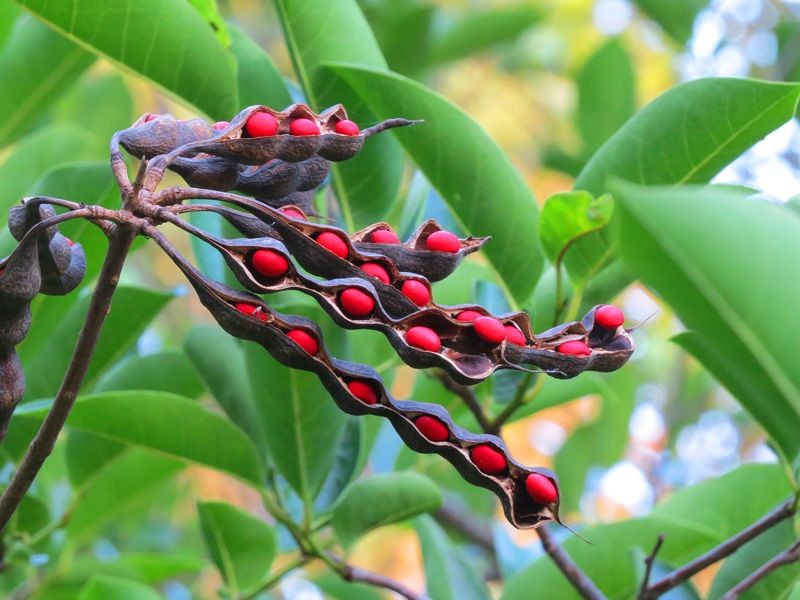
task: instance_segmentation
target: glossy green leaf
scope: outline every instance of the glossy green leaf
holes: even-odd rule
[[[120,578],[101,575],[96,575],[83,587],[76,600],[163,600],[162,596],[152,588],[144,584],[134,581]]]
[[[635,4],[644,12],[658,23],[666,33],[681,45],[685,44],[692,35],[694,22],[696,17],[700,11],[708,6],[708,0],[671,0],[667,2],[660,0],[634,0]]]
[[[5,44],[10,34],[21,11],[11,0],[0,1],[0,49]]]
[[[270,455],[276,467],[304,502],[310,504],[318,493],[335,460],[335,453],[331,451],[339,443],[346,424],[346,417],[337,407],[315,375],[310,373],[288,368],[274,361],[262,347],[252,343],[246,343],[244,347],[246,363],[253,392],[253,397],[260,423],[265,433]]]
[[[362,127],[373,124],[379,118],[362,99],[359,90],[350,88],[320,69],[321,64],[328,61],[345,62],[385,71],[386,64],[372,32],[355,0],[339,0],[327,3],[322,11],[317,0],[275,0],[289,51],[299,80],[310,103],[319,110],[338,103],[344,104],[350,117]],[[403,174],[403,157],[401,149],[391,135],[382,134],[368,140],[357,156],[350,160],[334,165],[332,170],[336,192],[343,223],[348,230],[353,231],[381,219],[393,203],[398,192]]]
[[[85,379],[85,385],[91,385],[96,378],[118,361],[135,342],[149,323],[173,297],[169,294],[137,288],[121,286],[116,292]],[[49,397],[55,394],[68,364],[80,329],[84,320],[90,298],[86,294],[73,304],[55,327],[47,327],[47,344],[30,344],[27,338],[20,346],[20,355],[28,371],[38,374],[35,378],[29,378],[25,398],[30,399]],[[35,320],[31,330],[43,332],[48,323],[42,320]]]
[[[258,486],[262,483],[262,468],[256,450],[244,433],[227,419],[200,406],[194,401],[164,392],[131,391],[127,392],[111,392],[80,397],[71,411],[68,426],[72,429],[91,433],[115,441],[157,451],[166,455],[207,466],[234,476],[248,483]],[[15,418],[26,419],[42,419],[48,410],[49,403],[37,403],[25,404],[16,411]]]
[[[422,516],[415,521],[415,528],[419,537],[425,570],[427,592],[432,600],[488,600],[491,596],[484,581],[480,578],[474,566],[469,564],[465,556],[448,539],[442,528],[430,516]]]
[[[57,2],[46,0],[20,0],[21,4],[52,27],[79,44],[108,59],[121,67],[144,77],[213,118],[230,118],[236,110],[237,90],[233,59],[217,39],[211,28],[187,0],[121,0],[111,3],[100,0],[65,0]]]
[[[537,237],[538,209],[530,189],[498,146],[469,116],[448,100],[420,84],[400,76],[339,64],[330,64],[327,68],[356,90],[380,119],[400,115],[413,119],[425,119],[425,124],[396,131],[397,137],[444,200],[463,229],[475,236],[491,235],[493,240],[485,246],[484,253],[500,276],[507,290],[516,301],[521,302],[529,296],[542,270],[542,252]]]
[[[333,514],[333,527],[338,539],[346,546],[353,544],[361,535],[373,529],[398,522],[437,509],[442,503],[441,493],[436,485],[428,478],[412,471],[387,474],[377,474],[355,482],[345,493],[335,508]]]
[[[286,85],[280,73],[267,53],[249,36],[239,28],[229,25],[233,44],[232,49],[238,65],[237,75],[239,94],[239,104],[240,108],[258,104],[262,104],[280,109],[291,104],[291,98]]]
[[[199,502],[198,511],[204,541],[214,563],[221,575],[233,597],[254,587],[268,574],[276,553],[277,539],[274,529],[264,521],[230,504],[219,502]]]
[[[612,38],[601,46],[586,62],[576,77],[578,96],[577,125],[584,142],[584,154],[590,156],[633,115],[635,108],[635,88],[634,73],[631,58],[621,40]]]
[[[794,259],[800,252],[800,220],[787,217],[784,209],[771,203],[744,197],[743,192],[714,188],[648,188],[620,184],[615,193],[622,209],[621,232],[622,254],[628,266],[648,285],[656,289],[673,308],[690,332],[679,339],[736,397],[764,428],[789,460],[794,460],[800,450],[800,375],[792,353],[785,350],[795,345],[795,307],[800,301],[800,264]]]
[[[232,44],[232,38],[228,26],[225,22],[220,12],[217,4],[217,0],[189,0],[192,5],[208,24],[214,32],[220,44],[226,49],[230,49]]]
[[[114,459],[126,449],[126,444],[114,441],[107,438],[80,431],[71,431],[66,441],[65,457],[69,479],[71,484],[76,487],[80,486],[94,475],[105,465]]]
[[[483,11],[471,11],[451,26],[432,44],[431,56],[432,62],[439,63],[459,59],[486,49],[498,43],[512,41],[542,18],[542,10],[529,5],[504,8],[497,7]]]
[[[618,523],[593,526],[580,532],[591,544],[573,536],[563,542],[563,547],[577,564],[608,598],[626,598],[634,596],[639,585],[640,566],[634,562],[633,553],[639,549],[650,552],[659,534],[665,534],[665,541],[658,555],[662,563],[674,567],[681,565],[705,552],[758,519],[788,497],[790,488],[783,471],[778,465],[745,465],[719,478],[708,480],[675,493],[660,504],[647,517],[627,520]],[[526,600],[538,591],[545,590],[550,597],[569,600],[580,596],[546,554],[508,580],[501,600]]]
[[[60,93],[69,88],[94,61],[93,55],[47,27],[29,15],[23,15],[16,22],[7,43],[0,52],[0,81],[5,82],[0,89],[0,145],[6,144],[22,135],[41,118],[41,114],[58,98]]]
[[[432,33],[432,25],[436,12],[433,6],[420,3],[416,0],[391,0],[387,2],[361,2],[360,5],[380,46],[381,51],[392,71],[410,76],[428,66]]]
[[[94,388],[94,392],[102,392],[132,390],[144,390],[168,392],[188,398],[197,398],[201,396],[205,388],[195,367],[185,354],[177,352],[161,352],[144,356],[132,356],[119,363],[100,378]]]
[[[367,455],[366,449],[367,443],[365,428],[366,420],[360,417],[348,416],[343,434],[339,443],[333,450],[335,458],[322,486],[314,504],[314,512],[322,512],[328,510],[338,500],[342,493],[357,476],[363,468]]]

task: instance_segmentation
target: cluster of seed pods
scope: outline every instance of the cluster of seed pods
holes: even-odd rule
[[[495,317],[477,305],[441,306],[433,301],[430,284],[451,274],[464,256],[479,249],[489,238],[460,239],[431,220],[425,223],[403,244],[387,223],[378,223],[349,236],[337,227],[312,223],[307,217],[308,204],[297,195],[312,192],[327,172],[327,161],[347,160],[361,148],[366,137],[389,128],[414,124],[406,119],[391,119],[361,132],[339,105],[317,116],[304,105],[295,105],[282,112],[259,106],[247,108],[229,122],[212,125],[200,120],[178,121],[170,116],[144,115],[130,128],[115,135],[114,140],[135,155],[151,159],[147,168],[176,170],[191,184],[202,181],[204,189],[192,189],[191,198],[219,200],[235,205],[236,209],[217,204],[172,206],[162,209],[160,216],[217,248],[246,291],[235,290],[205,277],[164,240],[154,238],[187,276],[205,306],[229,334],[260,343],[274,358],[286,366],[315,372],[340,407],[350,414],[377,414],[388,418],[407,445],[415,451],[442,455],[471,483],[489,489],[499,497],[509,522],[518,527],[533,527],[558,516],[558,478],[547,469],[525,467],[513,460],[497,436],[470,433],[455,425],[446,410],[438,405],[392,399],[375,370],[334,358],[326,351],[319,327],[308,319],[275,313],[256,295],[290,289],[312,295],[337,324],[347,329],[366,328],[382,331],[404,362],[416,368],[442,367],[458,382],[469,385],[482,381],[499,368],[543,371],[556,377],[572,377],[586,370],[610,371],[623,366],[635,348],[620,309],[606,305],[593,308],[582,321],[564,324],[535,336],[525,312]],[[242,232],[243,238],[222,240],[180,219],[179,214],[203,210],[217,212]],[[228,193],[231,188],[247,192],[254,198]]]
[[[44,227],[42,222],[56,220],[56,214],[52,207],[34,198],[26,203],[12,208],[9,215],[8,229],[20,243],[10,256],[0,261],[0,441],[4,436],[12,413],[24,394],[25,382],[23,370],[15,348],[27,335],[31,322],[30,303],[37,294],[62,295],[71,291],[81,283],[86,271],[86,258],[83,248],[59,233],[55,225]]]

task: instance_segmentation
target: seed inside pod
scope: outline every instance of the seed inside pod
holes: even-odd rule
[[[561,344],[556,348],[559,353],[578,356],[591,356],[591,350],[587,344],[580,340],[571,340]]]
[[[244,128],[247,135],[251,137],[263,137],[275,135],[278,131],[279,124],[276,118],[268,112],[256,112],[249,117]]]
[[[360,269],[369,275],[376,278],[385,284],[390,284],[391,281],[388,272],[380,264],[371,262],[361,264]]]
[[[220,122],[216,122],[213,126],[213,129],[218,131],[226,129],[230,124],[229,122],[225,121],[218,121]]]
[[[320,131],[319,128],[315,122],[309,119],[303,118],[294,119],[290,124],[290,134],[296,136],[308,136],[319,135]]]
[[[356,398],[367,404],[372,405],[376,404],[378,400],[378,395],[372,384],[362,380],[351,380],[346,385],[351,394]]]
[[[159,117],[161,115],[149,113],[145,116],[144,121],[146,123],[151,121]]]
[[[359,127],[353,121],[349,120],[341,120],[336,123],[335,128],[335,132],[339,134],[350,136],[355,136],[359,134]]]
[[[450,433],[448,428],[445,423],[434,417],[426,415],[415,418],[414,423],[418,430],[428,439],[435,442],[442,442],[449,439]]]
[[[515,326],[507,323],[504,327],[505,331],[506,339],[509,343],[522,346],[526,345],[526,340],[524,334]]]
[[[292,218],[298,219],[305,220],[307,219],[306,215],[300,210],[296,208],[292,207],[287,207],[289,208],[284,208],[280,209],[283,214]]]
[[[319,349],[319,344],[315,337],[306,331],[301,329],[295,329],[289,331],[286,335],[291,339],[310,355],[316,355]]]
[[[457,253],[460,249],[460,240],[454,233],[442,230],[433,233],[427,237],[425,242],[428,249],[432,251],[451,253]]]
[[[612,305],[603,305],[596,310],[594,318],[597,325],[604,328],[615,329],[623,325],[625,318],[623,311],[617,307]]]
[[[483,472],[489,474],[496,474],[505,470],[507,465],[505,457],[501,451],[488,444],[483,444],[473,447],[470,451],[470,457],[474,464]]]
[[[401,286],[401,293],[418,306],[425,306],[431,301],[431,294],[429,288],[423,283],[417,280],[409,279],[404,282]]]
[[[506,333],[503,323],[492,317],[484,316],[474,319],[474,329],[477,335],[486,342],[493,344],[498,344],[506,339]]]
[[[286,258],[276,251],[269,249],[259,249],[252,254],[251,259],[252,264],[255,271],[264,277],[273,278],[284,275],[288,270],[289,264]]]
[[[484,316],[479,312],[471,310],[466,310],[461,312],[456,316],[456,320],[462,322],[473,322],[478,318]]]
[[[375,303],[374,299],[367,293],[360,289],[354,287],[343,290],[339,296],[339,303],[342,309],[349,315],[355,317],[364,317],[368,315],[373,311]]]
[[[553,504],[558,498],[558,493],[555,484],[547,477],[539,473],[532,473],[526,477],[525,483],[528,494],[535,503],[545,505]]]
[[[370,235],[370,242],[380,244],[399,244],[402,242],[393,230],[389,229],[380,229],[373,231]]]
[[[267,314],[256,305],[247,303],[235,303],[235,309],[242,313],[256,318],[261,321],[266,322],[267,320]]]
[[[346,259],[349,253],[347,245],[341,237],[332,232],[322,232],[315,238],[317,243],[342,259]]]
[[[441,348],[441,340],[438,334],[433,330],[427,327],[421,326],[413,326],[406,333],[405,339],[409,345],[425,350],[433,352],[438,352]]]

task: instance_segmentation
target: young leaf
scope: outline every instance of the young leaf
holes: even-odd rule
[[[235,113],[237,106],[237,90],[233,59],[217,39],[212,29],[199,13],[186,0],[120,0],[110,3],[100,0],[67,0],[56,2],[45,0],[20,0],[21,4],[51,26],[69,38],[120,66],[148,79],[168,92],[216,119],[229,118]]]
[[[794,258],[800,254],[800,219],[788,218],[785,209],[768,202],[746,198],[742,192],[715,188],[648,188],[619,183],[615,192],[621,207],[621,251],[627,265],[671,305],[690,332],[678,339],[729,389],[764,428],[791,462],[800,451],[800,375],[793,354],[785,349],[795,347],[795,308],[800,302],[800,266]]]
[[[245,592],[255,587],[268,574],[276,552],[277,538],[274,529],[262,520],[232,505],[221,502],[199,502],[198,511],[204,541],[213,561],[227,585],[233,597],[237,597],[239,592]]]
[[[400,115],[414,119],[424,119],[424,124],[403,130],[396,130],[395,134],[442,197],[465,230],[474,236],[491,235],[492,239],[483,252],[499,274],[511,296],[519,303],[529,296],[542,270],[542,251],[536,234],[538,223],[538,209],[530,189],[497,144],[465,113],[445,98],[416,82],[400,76],[339,64],[329,64],[326,68],[357,91],[379,119]]]
[[[438,487],[427,477],[411,471],[388,474],[379,474],[357,481],[345,492],[333,513],[333,527],[339,541],[345,546],[349,546],[365,533],[373,529],[408,519],[423,513],[430,512],[441,506],[442,498]]]
[[[163,600],[162,596],[153,589],[139,582],[105,575],[96,575],[82,588],[76,600]]]
[[[194,399],[199,398],[205,389],[198,372],[185,354],[177,352],[161,352],[144,356],[132,356],[119,363],[100,378],[92,391],[97,392],[135,390],[162,391]]]

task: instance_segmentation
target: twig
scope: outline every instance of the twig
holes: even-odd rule
[[[779,553],[728,591],[722,598],[722,600],[735,600],[744,592],[763,579],[773,571],[783,566],[791,564],[800,560],[800,540],[797,540],[794,544],[787,549]]]
[[[588,600],[604,600],[606,598],[589,577],[581,571],[579,567],[575,564],[553,537],[551,533],[543,526],[536,530],[542,542],[544,548],[547,553],[581,596]]]
[[[642,583],[640,589],[640,596],[644,595],[648,587],[656,557],[663,544],[665,538],[663,534],[660,534],[654,547],[650,554],[645,559],[645,563],[646,567]]]
[[[445,501],[441,507],[435,511],[434,516],[440,523],[456,530],[469,540],[484,549],[490,559],[490,564],[485,575],[486,580],[495,580],[500,578],[500,573],[494,540],[491,528],[482,521],[462,510],[451,502]]]
[[[492,423],[492,428],[495,432],[499,432],[502,427],[513,415],[521,406],[531,401],[539,393],[545,382],[545,378],[541,376],[537,377],[536,383],[529,393],[529,389],[533,374],[534,373],[528,372],[518,386],[514,397],[510,403],[499,413]]]
[[[730,555],[746,543],[783,520],[792,516],[797,509],[792,500],[783,504],[754,523],[699,557],[672,572],[656,583],[642,590],[639,596],[639,600],[649,600],[655,598],[676,587],[704,569]]]
[[[481,406],[475,394],[474,390],[455,381],[450,375],[445,372],[440,370],[435,370],[434,375],[442,384],[446,389],[454,393],[461,399],[471,412],[482,429],[487,433],[496,433]]]
[[[342,563],[342,568],[340,572],[343,578],[348,581],[365,583],[393,591],[410,600],[426,600],[427,596],[418,594],[397,581],[361,568],[350,565],[346,563]]]
[[[5,528],[46,459],[52,451],[57,438],[65,423],[87,371],[115,290],[129,249],[136,235],[136,230],[129,227],[117,227],[110,237],[108,251],[95,288],[79,338],[60,388],[47,415],[8,485],[0,497],[0,532]]]

